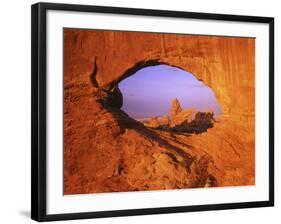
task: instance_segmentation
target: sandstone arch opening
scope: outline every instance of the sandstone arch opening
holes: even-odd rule
[[[65,195],[155,190],[215,187],[240,186],[255,185],[256,164],[255,159],[255,107],[255,38],[161,33],[155,33],[64,28],[63,33],[64,71],[63,126],[63,182]],[[193,73],[195,77],[203,82],[213,90],[221,106],[220,123],[216,123],[204,133],[198,135],[147,127],[132,118],[131,114],[123,108],[126,104],[126,94],[122,88],[123,83],[136,76],[136,72],[144,68],[159,65],[171,65]],[[183,101],[179,99],[182,109],[186,108]],[[168,113],[170,112],[171,102],[167,102]],[[166,88],[171,90],[171,85]]]
[[[123,97],[123,105],[121,109],[127,113],[131,117],[141,122],[145,125],[152,128],[158,128],[171,131],[192,132],[199,133],[203,132],[212,127],[214,122],[218,119],[221,113],[221,109],[219,104],[212,89],[206,86],[203,82],[198,80],[194,75],[180,68],[164,64],[159,64],[155,65],[149,65],[136,70],[128,77],[122,80],[118,85]]]

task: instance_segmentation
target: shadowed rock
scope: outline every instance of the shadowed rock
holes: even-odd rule
[[[123,106],[123,97],[121,92],[118,86],[115,86],[113,89],[108,92],[108,99],[107,97],[108,104],[119,109]]]
[[[201,134],[199,133],[206,132],[210,127],[211,129],[214,125],[213,126],[214,117],[213,119],[213,114],[204,112],[197,112],[194,119],[190,121],[186,120],[181,123],[179,123],[176,125],[170,128],[170,130],[178,132],[183,132]]]

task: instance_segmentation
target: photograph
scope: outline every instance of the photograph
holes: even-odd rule
[[[38,221],[50,221],[176,213],[263,207],[274,207],[274,18],[247,14],[226,14],[166,9],[138,8],[92,5],[45,3],[32,4],[31,13],[31,212],[31,219]]]
[[[123,192],[175,190],[197,188],[211,188],[245,186],[252,186],[256,184],[255,171],[255,59],[256,39],[253,37],[189,34],[119,30],[90,29],[63,27],[63,40],[63,195],[69,195]]]
[[[281,198],[275,191],[281,187],[281,164],[278,160],[281,156],[281,138],[277,136],[281,129],[281,119],[277,119],[281,111],[281,87],[280,64],[275,61],[281,51],[280,36],[281,13],[277,2],[259,1],[253,2],[242,0],[228,1],[136,0],[66,0],[57,2],[12,0],[3,2],[1,9],[1,80],[1,142],[1,211],[0,224],[32,224],[36,223],[83,224],[209,224],[250,224],[279,223],[281,211]]]

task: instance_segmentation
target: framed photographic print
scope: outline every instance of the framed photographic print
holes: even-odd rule
[[[32,6],[32,219],[43,221],[136,215],[274,206],[274,18],[173,11],[45,3],[39,3]]]

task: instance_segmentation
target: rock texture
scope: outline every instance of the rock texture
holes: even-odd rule
[[[162,123],[160,123],[164,126],[165,126],[169,127],[170,125],[170,120],[168,115],[164,115],[162,118]]]
[[[254,117],[255,87],[254,79],[255,43],[254,38],[236,38],[226,37],[124,32],[99,31],[91,30],[64,29],[64,194],[73,194],[120,191],[127,191],[200,187],[250,185],[255,183]],[[192,73],[214,91],[222,108],[222,116],[219,123],[215,123],[214,127],[201,134],[178,134],[162,130],[151,129],[132,119],[120,109],[122,105],[122,95],[118,87],[118,82],[129,76],[142,67],[158,64],[167,64],[181,68]]]
[[[179,125],[186,121],[186,122],[190,123],[194,118],[197,112],[197,110],[195,109],[186,109],[182,110],[183,111],[177,113],[177,114],[172,116],[172,120],[171,125],[172,127],[178,125]]]
[[[181,112],[182,112],[182,109],[178,100],[179,99],[175,99],[172,101],[171,114],[171,119],[173,124],[174,122],[174,121],[177,115]]]
[[[149,124],[148,125],[149,127],[154,128],[158,128],[160,126],[160,122],[159,122],[157,117],[152,117],[150,120]]]

